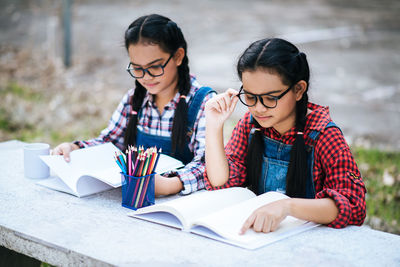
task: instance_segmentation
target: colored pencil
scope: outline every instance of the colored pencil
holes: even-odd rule
[[[137,147],[135,146],[128,146],[125,153],[119,152],[115,152],[114,158],[122,173],[127,181],[122,185],[126,187],[126,195],[123,196],[123,200],[129,197],[130,206],[135,208],[142,207],[148,190],[149,183],[156,168],[162,150],[157,151],[157,147],[151,147],[146,149],[142,146]],[[128,191],[132,188],[132,192]]]

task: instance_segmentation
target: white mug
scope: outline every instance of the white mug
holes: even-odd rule
[[[50,172],[49,167],[40,159],[39,155],[49,155],[50,149],[50,145],[43,143],[33,143],[31,144],[27,144],[23,146],[24,152],[24,171],[25,177],[38,179],[41,178],[47,178]]]

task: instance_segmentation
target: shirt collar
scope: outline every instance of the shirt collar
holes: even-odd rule
[[[331,118],[329,112],[329,107],[327,106],[321,106],[316,104],[310,103],[308,103],[308,107],[311,111],[312,112],[307,115],[306,128],[307,130],[311,130],[322,131],[327,125],[331,120]]]

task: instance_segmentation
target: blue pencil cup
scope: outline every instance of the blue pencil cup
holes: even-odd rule
[[[140,177],[136,177],[127,175],[121,172],[122,188],[121,186],[122,194],[122,206],[128,208],[135,210],[144,207],[152,205],[155,203],[154,179],[155,173],[148,175]]]

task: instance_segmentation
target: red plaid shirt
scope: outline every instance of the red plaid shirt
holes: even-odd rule
[[[330,198],[334,200],[338,208],[339,213],[336,219],[327,226],[336,228],[341,228],[350,224],[361,225],[365,219],[366,211],[365,197],[366,189],[355,161],[341,131],[335,127],[330,127],[325,130],[325,127],[331,120],[328,107],[324,107],[309,103],[308,107],[312,112],[307,116],[307,120],[304,132],[305,144],[314,146],[314,163],[313,176],[316,193],[316,198]],[[247,153],[249,133],[252,128],[250,112],[247,112],[244,117],[240,120],[234,129],[225,150],[229,166],[229,178],[225,185],[213,187],[210,183],[205,172],[205,186],[207,190],[211,190],[243,185],[246,178],[246,173],[245,158]],[[285,144],[293,144],[295,140],[295,136],[297,132],[295,126],[282,136],[272,127],[262,129],[264,134],[269,137]],[[314,130],[322,131],[315,142],[308,135]]]
[[[205,149],[205,103],[215,95],[214,92],[207,95],[203,100],[195,122],[189,144],[189,149],[194,153],[194,158],[185,167],[173,172],[181,179],[184,189],[179,193],[185,195],[204,188],[203,176],[205,165],[203,160]],[[173,98],[164,108],[164,112],[160,114],[157,107],[154,103],[152,95],[147,92],[144,98],[137,128],[145,133],[158,136],[171,137],[173,122],[176,107],[180,96],[179,91]],[[114,112],[107,127],[100,134],[97,138],[84,141],[77,141],[74,143],[82,148],[102,144],[106,142],[111,142],[121,149],[124,147],[124,135],[129,119],[132,110],[132,106],[129,101],[134,92],[133,88],[125,94],[117,108]],[[191,88],[185,101],[189,102],[194,96],[201,86],[197,81],[195,77],[191,75]]]

